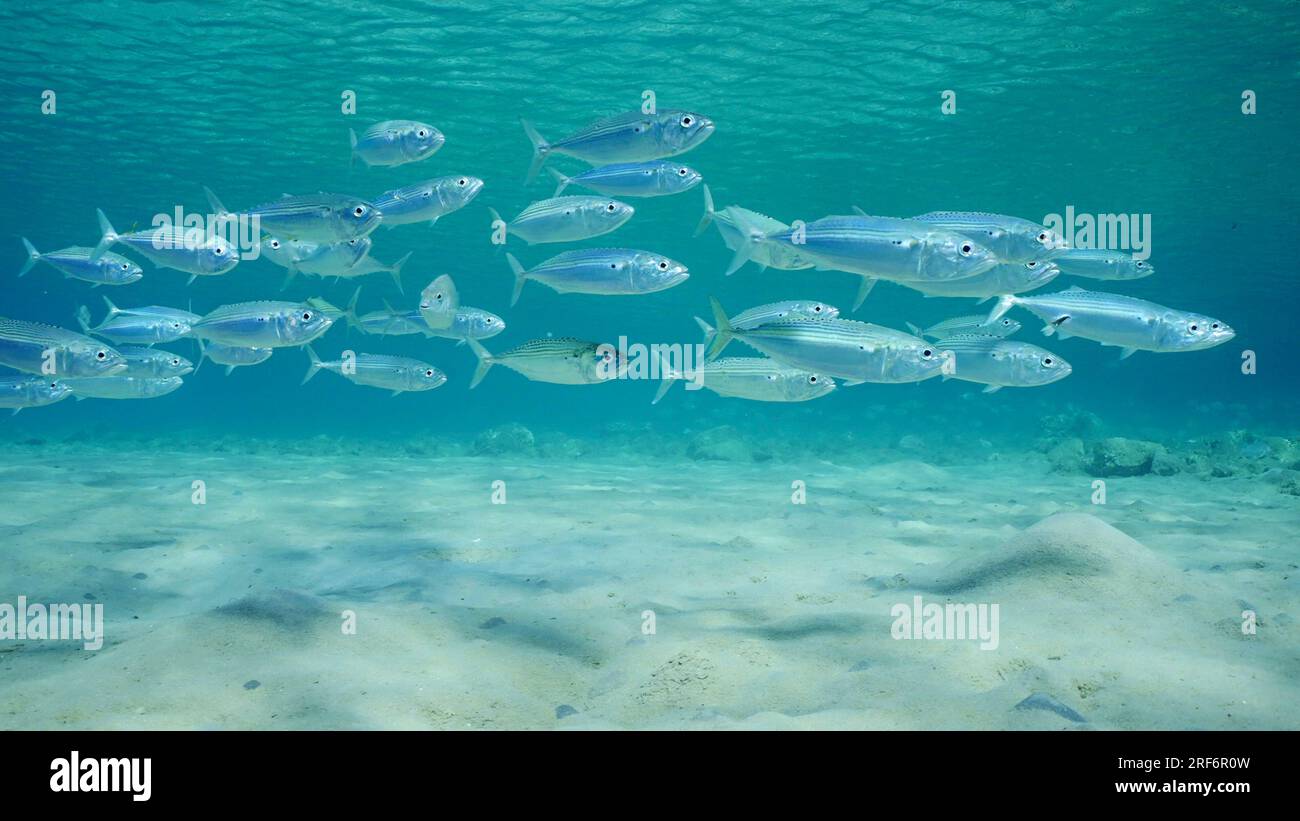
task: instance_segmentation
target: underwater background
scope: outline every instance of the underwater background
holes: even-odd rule
[[[43,251],[97,241],[96,207],[122,231],[179,207],[206,214],[205,185],[234,209],[293,193],[331,191],[367,197],[433,176],[468,173],[486,180],[476,200],[436,224],[377,229],[372,256],[389,263],[410,252],[401,294],[386,273],[363,277],[359,310],[411,304],[435,275],[452,274],[464,303],[502,315],[508,329],[483,345],[495,354],[537,337],[696,343],[713,295],[731,312],[782,299],[821,299],[849,315],[859,278],[835,271],[725,270],[732,255],[713,228],[695,238],[703,189],[635,202],[636,216],[613,234],[576,244],[508,247],[527,267],[571,246],[647,248],[687,264],[692,278],[664,292],[622,298],[558,293],[531,282],[514,308],[505,253],[490,242],[492,206],[508,219],[555,188],[549,175],[524,185],[531,149],[520,116],[553,140],[656,94],[658,106],[706,113],[717,132],[681,159],[702,173],[718,206],[737,204],[787,222],[862,209],[900,218],[933,210],[987,211],[1039,220],[1055,212],[1151,214],[1154,276],[1126,283],[1058,278],[1044,292],[1078,284],[1223,318],[1237,338],[1212,350],[1127,357],[1083,339],[1046,339],[1026,311],[1017,337],[1067,356],[1074,373],[1056,384],[987,394],[959,380],[848,387],[806,404],[759,403],[677,388],[652,407],[655,382],[550,386],[497,367],[472,392],[473,352],[444,339],[363,337],[340,322],[312,346],[327,359],[346,349],[418,357],[448,373],[444,387],[395,397],[324,374],[300,386],[309,359],[293,347],[230,375],[208,362],[175,393],[148,401],[65,401],[0,421],[0,533],[10,560],[0,574],[0,600],[104,601],[109,641],[100,652],[0,641],[0,726],[329,727],[774,726],[975,727],[1080,725],[1060,710],[1013,710],[1040,692],[1099,727],[1295,726],[1300,655],[1294,621],[1300,513],[1300,365],[1295,354],[1300,22],[1294,3],[956,2],[487,3],[114,3],[29,3],[0,9],[9,43],[0,61],[1,315],[74,328],[77,307],[162,305],[203,312],[244,300],[324,298],[343,307],[356,285],[299,276],[281,293],[283,271],[264,257],[198,280],[147,264],[142,282],[94,289],[41,264],[19,279],[25,236]],[[989,555],[1043,526],[1052,545],[1079,543],[1097,587],[1063,590],[1054,558],[1023,579],[916,588],[973,601],[1038,601],[1035,639],[1018,646],[1007,613],[998,663],[963,645],[939,662],[908,660],[889,634],[889,605],[912,599],[906,576]],[[434,123],[447,143],[432,159],[394,168],[349,167],[348,129],[399,117]],[[988,309],[882,283],[853,317],[900,329]],[[110,695],[102,706],[60,707],[66,653]],[[1165,454],[1112,480],[1106,453],[1131,445]],[[1142,635],[1119,640],[1104,613],[1151,614]],[[1241,609],[1260,611],[1259,636],[1234,634]],[[360,613],[358,636],[338,638],[338,610]],[[1209,667],[1223,675],[1192,695],[1178,689]],[[192,479],[206,480],[211,498],[200,513],[190,499]],[[1257,697],[1235,713],[1223,706],[1249,681]],[[1097,477],[1111,480],[1109,505],[1089,504]],[[1195,617],[1168,614],[1181,595],[1198,601]],[[791,505],[791,482],[808,482],[809,504]],[[489,504],[496,479],[511,487],[508,505]],[[185,339],[165,346],[198,362],[197,345]],[[43,90],[57,92],[57,114],[41,113]],[[642,611],[658,613],[658,634],[642,632]],[[556,156],[547,165],[572,173],[585,164]],[[341,113],[343,91],[356,92],[356,115]],[[956,92],[956,113],[941,112],[944,90]],[[51,696],[23,701],[37,681]],[[1049,606],[1078,595],[1069,614]]]

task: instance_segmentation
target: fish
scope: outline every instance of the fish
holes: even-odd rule
[[[134,343],[146,345],[170,342],[188,336],[193,324],[199,320],[201,316],[185,311],[159,306],[149,306],[127,309],[118,308],[112,301],[104,297],[107,310],[104,320],[95,328],[89,327],[90,315],[89,309],[82,305],[78,310],[77,319],[84,333],[102,337],[114,343]]]
[[[24,408],[46,406],[62,400],[72,393],[71,388],[63,381],[31,376],[0,378],[0,408],[11,408],[15,415]]]
[[[587,196],[564,196],[533,202],[507,224],[507,236],[515,234],[529,244],[536,244],[584,240],[614,231],[633,216],[635,208],[617,200]],[[500,213],[490,208],[494,222],[501,221]]]
[[[913,335],[919,337],[928,337],[939,340],[958,335],[975,334],[1000,337],[1009,337],[1021,329],[1021,323],[1008,317],[1002,317],[989,324],[987,315],[979,315],[965,315],[942,321],[923,330],[910,323],[906,324]]]
[[[211,341],[205,343],[202,339],[198,340],[202,359],[203,357],[219,364],[227,366],[225,372],[227,376],[237,367],[255,365],[265,361],[271,357],[274,349],[267,347],[253,347],[233,346]]]
[[[343,313],[321,300],[314,299],[303,302],[258,301],[222,306],[204,316],[192,326],[191,335],[199,339],[217,342],[236,347],[269,348],[299,346],[310,342],[324,334]]]
[[[365,353],[353,354],[351,358],[334,361],[322,361],[308,344],[306,349],[310,362],[308,370],[302,381],[305,385],[320,369],[328,370],[339,374],[355,384],[391,390],[393,396],[408,391],[422,391],[437,388],[447,381],[446,374],[427,363],[407,357],[369,354]]]
[[[137,346],[123,346],[116,348],[127,362],[127,369],[119,375],[125,376],[157,378],[186,375],[194,371],[193,363],[184,357],[164,350]]]
[[[391,265],[387,265],[368,256],[373,243],[369,236],[336,243],[321,243],[299,240],[284,240],[274,237],[267,237],[263,242],[268,258],[290,271],[282,288],[287,286],[295,274],[300,273],[324,277],[350,278],[378,272],[385,272],[391,275],[399,291],[402,291],[401,270],[413,253],[408,253]]]
[[[554,169],[548,170],[557,181],[557,188],[552,196],[558,197],[572,183],[607,196],[656,197],[677,194],[691,189],[703,180],[702,175],[694,169],[683,164],[664,160],[655,160],[646,162],[613,164],[598,167],[569,176]]]
[[[80,400],[89,398],[106,399],[143,399],[156,398],[175,391],[184,383],[180,376],[157,377],[117,375],[113,376],[89,378],[79,377],[65,379],[75,399]]]
[[[665,256],[645,251],[620,248],[575,249],[561,253],[527,270],[512,254],[507,253],[506,258],[516,278],[510,304],[515,305],[527,280],[535,280],[560,293],[577,293],[601,295],[628,295],[653,293],[678,285],[690,277],[686,266]]]
[[[729,357],[698,365],[702,371],[700,385],[722,396],[769,402],[800,402],[815,399],[829,394],[836,386],[834,380],[819,374],[781,364],[771,359],[759,357]],[[657,404],[676,381],[685,378],[681,373],[671,372],[664,377],[651,404]]]
[[[61,378],[109,376],[124,372],[127,367],[126,359],[113,348],[96,339],[55,326],[22,320],[0,318],[0,364],[19,371]]]
[[[101,231],[101,239],[90,254],[89,261],[93,262],[101,258],[113,244],[123,244],[140,254],[160,268],[170,268],[191,274],[190,283],[198,276],[213,276],[228,273],[240,260],[238,250],[222,237],[208,234],[201,229],[166,226],[120,235],[113,227],[102,210],[96,211]]]
[[[928,297],[968,297],[985,299],[1008,293],[1021,293],[1041,287],[1054,279],[1060,274],[1060,270],[1054,262],[1032,260],[1024,263],[1000,263],[980,274],[962,279],[943,281],[898,281],[897,284],[919,291]]]
[[[710,190],[707,184],[703,186],[705,212],[695,232],[696,237],[706,230],[709,224],[716,224],[726,246],[734,253],[740,249],[747,237],[756,238],[768,234],[788,230],[790,226],[769,216],[733,205],[716,211]],[[814,267],[816,263],[800,256],[795,247],[766,243],[752,246],[749,261],[753,261],[762,268],[771,267],[783,270],[800,270]],[[730,269],[726,275],[734,273],[736,269]]]
[[[20,277],[28,273],[37,262],[45,262],[68,278],[89,282],[95,287],[102,285],[123,285],[132,283],[144,278],[141,267],[125,257],[106,251],[97,259],[90,259],[95,249],[75,246],[43,254],[38,251],[26,237],[21,238],[28,255],[27,261],[17,275]]]
[[[531,183],[548,157],[554,154],[570,156],[596,166],[618,163],[649,161],[682,154],[700,145],[714,132],[716,126],[708,117],[687,111],[668,109],[649,114],[638,111],[627,112],[596,121],[574,134],[553,142],[547,141],[529,121],[521,118],[521,124],[533,147],[533,158],[525,180]]]
[[[770,322],[792,316],[799,316],[837,318],[840,314],[839,308],[814,300],[791,300],[757,306],[746,310],[729,319],[731,326],[736,329],[749,330]],[[696,315],[695,320],[704,333],[704,344],[707,349],[716,337],[716,330],[704,320]]]
[[[308,240],[327,243],[344,241],[369,235],[382,221],[382,212],[369,202],[354,196],[329,193],[296,196],[287,194],[278,200],[238,212],[230,212],[210,189],[205,187],[204,191],[214,215],[222,221],[231,221],[239,219],[255,220],[262,232],[286,239]]]
[[[1034,260],[1049,260],[1065,252],[1069,245],[1061,235],[1039,223],[1016,217],[983,212],[935,211],[912,217],[917,221],[923,222],[958,233],[976,241],[988,249],[1001,261],[1007,263],[1027,262]]]
[[[427,326],[434,331],[450,328],[454,322],[456,314],[459,309],[459,299],[458,292],[451,277],[445,274],[437,277],[422,291],[418,309]]]
[[[374,199],[374,204],[383,215],[383,224],[390,228],[399,225],[426,222],[433,226],[443,216],[461,209],[476,197],[484,185],[483,180],[467,175],[452,175],[432,179],[384,192]]]
[[[942,350],[951,352],[956,356],[952,368],[943,374],[944,379],[952,378],[984,384],[984,393],[996,392],[1003,387],[1028,387],[1043,386],[1060,380],[1071,374],[1072,366],[1056,354],[1031,344],[986,334],[967,333],[950,336],[937,343]]]
[[[445,137],[439,130],[428,124],[410,120],[392,120],[375,123],[358,136],[354,130],[349,129],[352,159],[359,158],[368,166],[393,167],[426,159],[438,151],[445,144]]]
[[[1132,280],[1146,277],[1155,273],[1155,267],[1147,260],[1136,259],[1129,253],[1115,251],[1092,249],[1070,249],[1054,259],[1055,263],[1066,275],[1103,280]]]
[[[929,342],[903,332],[867,323],[839,318],[792,316],[772,321],[750,329],[734,328],[716,298],[710,299],[718,334],[706,354],[707,359],[713,361],[733,338],[739,339],[760,352],[788,366],[845,380],[846,386],[868,382],[891,383],[916,382],[936,376],[952,361],[952,354],[942,352]]]
[[[857,215],[824,217],[809,223],[766,233],[753,233],[743,236],[727,273],[733,272],[750,259],[758,262],[756,251],[764,248],[793,249],[802,257],[814,262],[816,268],[838,270],[861,275],[863,279],[853,309],[859,308],[878,279],[897,281],[944,281],[976,276],[999,263],[990,251],[967,237],[925,223],[901,219]]]
[[[427,337],[438,337],[458,340],[457,345],[463,344],[468,338],[481,339],[490,338],[505,330],[505,321],[491,312],[479,308],[463,307],[458,309],[450,326],[443,329],[430,329],[418,309],[396,310],[385,303],[385,310],[362,315],[357,322],[364,332],[381,335],[404,335],[421,334]]]
[[[1132,297],[1102,292],[1089,291],[1074,286],[1064,291],[1046,295],[1026,297],[1002,295],[988,318],[990,322],[1000,319],[1012,306],[1020,306],[1044,320],[1043,334],[1049,336],[1055,333],[1064,340],[1074,336],[1121,348],[1121,360],[1140,350],[1159,352],[1181,352],[1207,349],[1227,342],[1235,336],[1235,331],[1224,322],[1205,315],[1175,309]]]
[[[617,372],[619,357],[613,346],[572,338],[559,337],[532,340],[502,354],[492,355],[475,339],[466,340],[478,359],[478,365],[470,384],[471,390],[479,384],[493,365],[502,365],[534,381],[568,385],[595,384],[610,380]]]

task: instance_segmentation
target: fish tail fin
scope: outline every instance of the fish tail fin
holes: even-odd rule
[[[280,290],[283,291],[287,290],[290,284],[298,272],[298,269],[294,263],[290,263],[286,268],[286,274]]]
[[[1006,314],[1015,303],[1016,299],[1013,295],[1000,295],[986,322],[990,324],[996,321]]]
[[[851,207],[853,212],[858,216],[868,216],[864,210],[855,205]]]
[[[105,303],[107,311],[107,315],[106,319],[119,315],[121,311],[111,300],[107,295],[102,296]]]
[[[399,293],[404,293],[401,280],[401,271],[403,267],[413,254],[413,252],[409,252],[402,257],[390,266],[389,271],[393,278]]]
[[[230,376],[236,368],[236,365],[232,364],[227,366],[225,372],[225,376]]]
[[[659,369],[660,375],[660,384],[651,403],[653,405],[658,403],[665,395],[675,382],[682,379],[683,375],[675,371],[670,367],[670,363],[667,356],[661,352]]]
[[[28,273],[40,258],[40,254],[30,241],[26,237],[21,238],[27,253],[27,261],[17,275],[20,277]]]
[[[527,274],[521,263],[511,254],[507,252],[506,258],[514,275],[515,280],[510,304],[512,308],[518,301],[527,278]]]
[[[345,319],[348,324],[349,331],[355,328],[360,328],[363,333],[368,333],[360,322],[356,309],[361,291],[361,286],[358,286],[355,290],[345,309],[344,315]]]
[[[205,195],[213,214],[219,216],[224,216],[230,213],[211,189],[205,186],[203,188]]]
[[[734,273],[747,262],[752,260],[759,266],[760,270],[766,270],[767,264],[757,260],[753,260],[753,256],[757,250],[760,243],[768,241],[766,235],[761,229],[739,217],[736,227],[740,230],[742,237],[725,275],[729,276]]]
[[[206,359],[206,351],[202,338],[195,337],[199,350],[199,354],[198,361],[192,374],[196,376]]]
[[[96,211],[101,234],[101,238],[91,253],[90,260],[93,261],[98,260],[108,248],[117,240],[119,236],[102,210],[98,209]]]
[[[483,380],[490,368],[494,363],[492,355],[476,340],[472,338],[467,338],[467,342],[474,353],[478,360],[478,365],[471,380],[470,389],[474,388]]]
[[[711,223],[715,215],[715,210],[711,192],[707,184],[702,185],[704,200],[704,213],[695,231],[694,236],[698,236],[704,232]]]
[[[711,345],[716,335],[716,330],[704,320],[696,315],[694,319],[701,329],[703,333],[703,343],[706,349]]]
[[[80,305],[75,314],[76,319],[84,334],[90,334],[90,321],[91,317],[89,308],[84,305]]]
[[[706,361],[711,361],[717,358],[733,337],[734,331],[729,319],[719,301],[714,297],[710,297],[710,304],[717,327],[713,338],[706,353]]]
[[[557,181],[557,187],[552,197],[558,197],[573,180],[554,168],[546,169]]]
[[[530,167],[524,183],[531,183],[537,176],[551,149],[549,144],[532,125],[528,120],[521,118],[520,122],[533,146],[533,155]]]
[[[300,384],[306,384],[311,378],[315,376],[322,366],[321,361],[310,345],[303,346],[310,360],[309,368]]]

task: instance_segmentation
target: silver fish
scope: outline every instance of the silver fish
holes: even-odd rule
[[[507,224],[507,235],[516,235],[530,244],[536,244],[584,240],[614,231],[634,215],[634,207],[616,200],[586,196],[564,196],[533,202]],[[493,220],[501,221],[499,213],[490,208]]]
[[[451,325],[443,329],[430,329],[418,309],[396,310],[385,303],[385,310],[372,312],[359,317],[356,323],[364,332],[381,335],[404,335],[421,334],[427,337],[438,337],[458,340],[458,346],[468,339],[486,339],[501,333],[506,327],[504,320],[489,311],[470,307],[461,307],[456,311]]]
[[[190,283],[197,276],[221,275],[232,269],[240,260],[238,250],[221,236],[209,235],[202,229],[165,226],[120,235],[110,223],[102,210],[96,210],[102,236],[89,258],[92,262],[101,258],[112,244],[124,244],[148,259],[159,267],[170,268],[191,274]]]
[[[770,322],[789,317],[816,317],[837,318],[840,313],[838,308],[818,301],[810,300],[792,300],[757,306],[746,310],[728,320],[734,329],[749,330]],[[712,345],[716,335],[716,330],[704,320],[697,316],[695,320],[704,333],[704,344],[706,348]]]
[[[1004,387],[1032,387],[1046,385],[1064,378],[1072,372],[1070,364],[1052,352],[1031,344],[983,334],[959,334],[943,339],[938,343],[940,348],[955,355],[954,363],[944,377],[985,384],[984,393],[992,393]]]
[[[29,257],[17,276],[22,277],[38,262],[43,261],[63,274],[65,278],[70,278],[92,283],[96,287],[100,285],[123,285],[135,282],[143,278],[142,268],[127,258],[107,251],[96,260],[91,259],[94,249],[76,246],[42,254],[24,237],[22,241]]]
[[[717,337],[707,353],[709,359],[716,358],[732,338],[737,338],[769,357],[795,368],[842,379],[850,386],[866,382],[897,383],[920,381],[938,375],[952,358],[951,354],[943,353],[924,340],[899,331],[853,320],[795,316],[773,321],[748,330],[733,328],[717,299],[710,298],[717,329]]]
[[[72,394],[67,382],[31,376],[28,377],[10,377],[0,378],[0,407],[13,409],[14,415],[24,408],[45,406],[59,401]]]
[[[480,179],[465,174],[440,177],[387,191],[375,198],[374,205],[383,213],[383,224],[388,227],[428,221],[433,226],[439,218],[462,208],[477,196],[485,183]]]
[[[702,181],[703,177],[698,171],[684,164],[662,160],[634,163],[620,163],[602,166],[569,176],[554,169],[548,169],[558,183],[553,196],[557,197],[572,183],[607,196],[656,197],[677,194],[689,190]]]
[[[1016,217],[982,212],[934,211],[911,218],[923,222],[961,234],[975,240],[988,249],[1002,262],[1011,263],[1051,259],[1065,251],[1068,246],[1063,237],[1039,223]]]
[[[1226,342],[1235,336],[1235,331],[1225,323],[1208,316],[1170,308],[1136,298],[1108,293],[1087,291],[1076,286],[1062,292],[1034,297],[1003,295],[989,316],[990,322],[999,319],[1013,306],[1021,306],[1047,322],[1042,331],[1044,335],[1058,334],[1061,339],[1077,336],[1121,349],[1121,360],[1136,351],[1173,352],[1203,350]]]
[[[728,357],[699,365],[702,371],[700,385],[722,396],[769,402],[803,402],[825,396],[836,387],[834,380],[829,377],[781,364],[771,359],[755,357]],[[683,378],[683,374],[671,373],[663,378],[652,404],[658,403],[675,382]]]
[[[70,378],[66,380],[75,399],[82,400],[87,398],[108,399],[143,399],[156,398],[172,392],[181,387],[183,381],[179,376],[161,377],[141,377],[120,375],[94,378]]]
[[[1055,264],[1067,275],[1103,280],[1130,280],[1144,278],[1155,273],[1155,267],[1147,260],[1136,259],[1129,253],[1105,250],[1087,249],[1070,249],[1054,259]]]
[[[198,340],[202,357],[222,365],[226,365],[226,375],[231,374],[236,367],[256,365],[269,359],[273,353],[273,348],[266,348],[233,346],[215,342],[206,342]]]
[[[617,352],[610,346],[573,338],[547,338],[532,340],[502,354],[492,355],[476,339],[467,340],[479,363],[470,385],[471,389],[478,385],[493,365],[502,365],[534,381],[569,385],[594,384],[606,381],[617,372],[619,360]]]
[[[665,256],[639,250],[616,248],[579,249],[562,253],[526,270],[512,254],[507,253],[506,258],[515,276],[515,283],[510,305],[515,305],[527,280],[539,281],[560,293],[577,293],[603,295],[645,294],[664,290],[686,281],[690,277],[686,266]]]
[[[62,378],[108,376],[126,371],[127,363],[120,353],[96,339],[61,328],[40,323],[0,318],[0,364],[24,372]]]
[[[382,222],[382,213],[372,204],[357,197],[329,193],[295,196],[286,194],[281,199],[239,212],[230,212],[210,189],[203,188],[214,215],[225,221],[256,218],[261,231],[286,239],[310,240],[320,242],[339,242],[366,236]]]
[[[521,119],[521,123],[533,146],[533,159],[526,178],[531,183],[549,155],[556,154],[571,156],[597,166],[615,163],[649,161],[685,153],[705,141],[715,131],[714,123],[708,118],[692,112],[677,110],[663,110],[653,114],[632,111],[597,121],[578,132],[560,140],[549,143],[527,120]]]
[[[766,215],[733,205],[716,211],[709,187],[704,184],[705,213],[697,227],[695,235],[703,233],[710,223],[716,224],[727,248],[736,253],[745,243],[747,238],[757,238],[765,235],[787,230],[790,226]],[[780,245],[773,243],[764,243],[751,246],[749,259],[763,268],[771,267],[783,270],[799,270],[815,267],[815,262],[800,256],[797,247]],[[733,268],[727,274],[735,273]]]
[[[115,343],[133,343],[145,345],[170,342],[188,335],[193,324],[202,317],[190,312],[158,306],[149,306],[127,309],[118,308],[112,301],[104,297],[107,310],[104,320],[96,327],[89,327],[90,311],[84,305],[78,309],[77,319],[85,333],[103,337]]]
[[[929,296],[986,298],[1009,293],[1021,293],[1041,287],[1054,279],[1061,273],[1054,262],[1032,260],[1028,262],[1012,263],[1001,263],[980,274],[962,279],[943,281],[900,281],[896,283],[915,290]]]
[[[459,309],[459,298],[457,289],[451,277],[445,274],[437,277],[422,291],[418,309],[427,326],[434,331],[450,328],[454,322],[456,314]]]
[[[999,263],[991,251],[962,235],[918,221],[868,216],[830,216],[799,226],[758,235],[744,236],[728,270],[728,274],[755,256],[755,250],[766,247],[792,248],[802,257],[816,262],[816,268],[840,270],[864,276],[853,309],[859,308],[878,278],[896,281],[944,281],[976,276]]]
[[[990,324],[987,315],[965,315],[942,321],[923,330],[910,323],[906,323],[909,329],[916,337],[926,337],[942,340],[948,337],[966,334],[976,334],[1000,337],[1009,337],[1021,329],[1021,323],[1008,317],[1002,317]]]
[[[120,375],[138,377],[181,377],[194,371],[193,363],[184,357],[164,350],[135,346],[122,346],[117,349],[127,362],[127,369]]]
[[[337,318],[344,314],[319,300],[311,300],[301,303],[269,301],[249,302],[219,307],[194,324],[190,333],[196,338],[218,342],[237,347],[267,348],[299,346],[311,342],[326,332]]]
[[[391,120],[374,124],[358,136],[354,130],[348,129],[353,158],[359,158],[369,166],[393,167],[426,159],[438,151],[445,144],[445,137],[439,130],[427,124],[410,120]]]
[[[309,368],[301,383],[305,384],[321,369],[337,373],[356,384],[390,390],[395,395],[407,391],[422,391],[437,388],[446,382],[446,374],[427,363],[406,357],[360,353],[347,360],[321,361],[309,344],[306,348],[310,361]]]
[[[389,266],[368,256],[373,243],[369,236],[336,243],[322,243],[300,240],[284,240],[274,237],[269,237],[263,241],[263,245],[272,261],[290,270],[285,285],[298,273],[327,277],[350,278],[378,272],[390,274],[401,292],[401,270],[411,256],[410,252]]]

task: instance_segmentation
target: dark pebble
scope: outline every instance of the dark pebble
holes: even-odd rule
[[[860,672],[870,669],[870,662],[863,660],[865,661],[860,661],[853,665],[849,670],[849,672]]]
[[[564,704],[555,707],[555,715],[557,720],[562,719],[568,716],[575,715],[579,712],[570,705]]]
[[[95,594],[89,593],[85,593],[83,597],[87,600],[95,600],[96,598]]]
[[[482,629],[492,629],[506,623],[504,619],[500,617],[493,617],[478,625]]]
[[[260,682],[256,680],[249,680],[243,685],[244,689],[248,690],[252,690],[256,689],[260,686]]]
[[[1080,723],[1087,722],[1083,716],[1054,697],[1044,693],[1034,693],[1015,705],[1016,710],[1028,710],[1035,709],[1049,711],[1069,720]]]
[[[132,577],[138,580],[143,580],[148,578],[147,574],[143,572],[139,572],[135,574]]]

